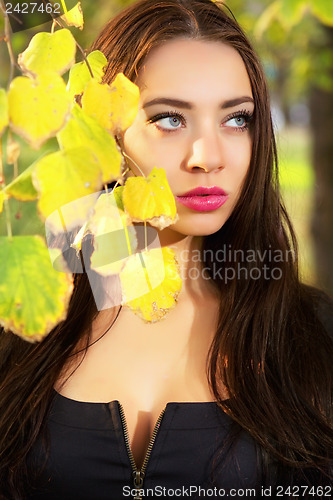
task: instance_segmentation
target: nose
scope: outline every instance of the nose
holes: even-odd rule
[[[196,138],[190,143],[189,154],[187,162],[187,170],[192,171],[203,171],[207,173],[224,168],[221,140],[216,131],[212,131],[209,133],[206,132],[200,135],[200,137]]]

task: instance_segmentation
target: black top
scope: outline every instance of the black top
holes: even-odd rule
[[[189,498],[193,499],[210,498],[286,498],[295,497],[299,494],[301,498],[333,497],[333,486],[328,486],[318,493],[315,489],[309,490],[309,497],[302,488],[291,491],[275,482],[275,469],[271,463],[264,475],[258,446],[250,435],[243,430],[214,402],[181,403],[171,402],[166,406],[149,459],[143,483],[143,499],[162,498]],[[30,471],[38,471],[45,461],[46,466],[40,475],[34,490],[27,493],[26,500],[117,500],[134,498],[133,470],[127,450],[119,402],[102,403],[80,402],[69,399],[55,392],[47,422],[50,447],[47,460],[40,437],[27,459]],[[323,302],[318,311],[319,319],[333,337],[333,322],[332,305]],[[219,453],[224,444],[224,453]],[[230,439],[233,444],[229,447]]]
[[[125,442],[123,425],[118,400],[107,403],[95,403],[74,401],[56,393],[48,421],[48,428],[50,439],[49,461],[38,483],[37,491],[28,495],[28,500],[119,500],[125,498],[132,499],[131,490],[134,489],[133,472]],[[173,496],[183,498],[201,498],[199,487],[208,490],[206,497],[221,498],[211,494],[214,488],[226,490],[244,488],[255,488],[257,480],[257,457],[256,446],[253,440],[246,432],[242,431],[236,443],[232,459],[221,468],[216,452],[220,449],[232,427],[232,419],[213,402],[179,403],[171,402],[167,404],[148,463],[143,483],[143,490],[154,489],[154,494],[148,491],[143,498],[167,498]],[[29,464],[34,470],[42,463],[44,456],[40,441],[29,456]],[[174,494],[168,489],[177,490]],[[214,472],[214,458],[216,465]]]

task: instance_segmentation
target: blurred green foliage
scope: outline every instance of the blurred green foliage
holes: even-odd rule
[[[249,35],[264,64],[271,91],[285,112],[295,101],[307,100],[308,90],[313,86],[317,86],[326,90],[333,90],[332,70],[333,66],[333,53],[326,48],[326,34],[322,23],[325,19],[328,25],[333,25],[333,1],[327,0],[276,0],[226,0],[226,4],[231,8],[237,19]]]
[[[310,131],[305,128],[300,128],[286,127],[277,134],[277,139],[279,163],[279,176],[282,196],[297,235],[299,244],[300,260],[300,269],[303,280],[308,283],[314,285],[316,284],[316,277],[314,269],[314,250],[310,223],[314,205],[314,173],[311,162],[311,152],[312,144]]]

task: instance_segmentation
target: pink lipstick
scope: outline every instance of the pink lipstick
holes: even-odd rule
[[[228,198],[228,194],[223,190],[215,186],[209,187],[200,186],[179,196],[176,196],[176,199],[182,204],[193,210],[200,211],[211,211],[215,210],[220,207],[226,202]]]

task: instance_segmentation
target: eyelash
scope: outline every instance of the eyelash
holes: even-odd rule
[[[229,127],[238,132],[244,132],[248,130],[249,126],[252,121],[253,117],[253,113],[252,113],[247,110],[241,110],[233,113],[227,116],[224,122],[225,123],[234,118],[240,117],[245,118],[246,122],[244,126],[238,127]],[[186,119],[184,115],[178,111],[169,111],[161,113],[154,116],[147,121],[148,124],[152,124],[164,118],[173,117],[178,118],[182,123],[186,125]],[[164,131],[162,132],[168,133],[172,133],[179,129],[171,130],[159,128]]]
[[[167,111],[169,112],[164,112],[156,115],[151,118],[147,121],[148,124],[152,124],[164,118],[173,117],[177,118],[184,124],[186,124],[186,119],[184,115],[178,111]],[[176,131],[178,129],[172,130],[165,129],[159,128],[164,132],[168,133],[172,133]]]
[[[227,122],[232,119],[235,118],[242,117],[240,118],[245,118],[245,123],[246,124],[240,127],[232,127],[235,131],[244,132],[249,129],[249,127],[253,119],[253,113],[247,110],[242,110],[235,112],[230,115],[226,117],[225,122]]]

